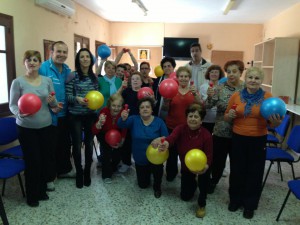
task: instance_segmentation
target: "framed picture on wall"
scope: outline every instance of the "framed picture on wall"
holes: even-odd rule
[[[50,57],[51,46],[54,42],[55,41],[47,40],[44,39],[43,41],[44,49],[44,61],[48,60]]]
[[[138,55],[137,53],[138,57],[138,60],[150,60],[150,50],[148,49],[138,49]]]

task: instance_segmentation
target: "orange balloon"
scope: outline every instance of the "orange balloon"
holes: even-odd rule
[[[154,72],[156,76],[157,77],[161,77],[164,73],[164,72],[161,66],[159,65],[155,67]]]
[[[90,108],[92,110],[96,110],[100,108],[103,104],[104,102],[104,98],[102,94],[98,91],[93,90],[93,91],[88,92],[86,96],[85,97],[88,101],[88,108]]]
[[[151,144],[150,144],[147,149],[146,151],[146,155],[149,161],[153,164],[158,165],[162,164],[168,159],[169,155],[169,150],[163,151],[158,151],[158,148],[153,148]]]
[[[193,172],[197,172],[202,171],[205,167],[207,163],[207,158],[205,154],[202,150],[198,149],[190,149],[185,156],[185,163],[188,169]]]

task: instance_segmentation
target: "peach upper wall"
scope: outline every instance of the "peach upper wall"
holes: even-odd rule
[[[43,47],[43,39],[56,41],[61,40],[65,42],[69,47],[69,56],[66,62],[73,70],[74,66],[74,34],[81,35],[90,38],[90,48],[93,53],[95,52],[95,40],[104,42],[108,42],[110,38],[109,31],[109,27],[110,23],[87,10],[79,5],[76,5],[76,14],[71,18],[64,17],[47,10],[34,4],[34,0],[1,0],[0,5],[1,13],[13,16],[14,22],[14,38],[17,76],[24,73],[24,67],[22,63],[22,57],[24,52],[29,49],[32,49],[40,51],[43,57],[44,52]]]

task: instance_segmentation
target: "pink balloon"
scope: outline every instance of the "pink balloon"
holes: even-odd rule
[[[168,98],[168,99],[172,98],[177,94],[178,90],[178,85],[176,81],[173,79],[169,78],[162,81],[159,87],[159,92],[164,98]]]
[[[152,89],[148,87],[144,87],[139,90],[137,95],[138,99],[143,99],[141,98],[147,97],[150,95],[148,94],[153,95],[154,95],[154,93]]]

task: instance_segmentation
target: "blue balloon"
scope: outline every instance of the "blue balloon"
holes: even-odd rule
[[[223,84],[223,83],[227,82],[228,78],[226,77],[221,78],[218,82],[219,84]]]
[[[268,119],[271,115],[278,114],[282,117],[286,114],[286,110],[287,111],[285,102],[281,99],[277,97],[272,97],[263,101],[261,106],[260,108],[260,112],[262,116],[266,119]]]
[[[98,55],[103,59],[104,59],[110,56],[111,55],[111,51],[109,47],[105,44],[104,44],[100,46],[99,46],[97,50]]]

